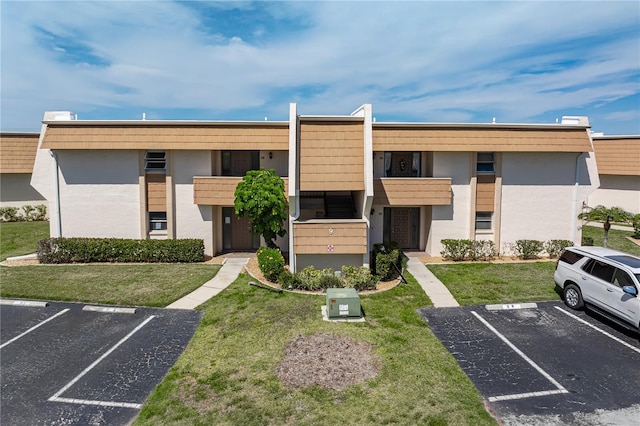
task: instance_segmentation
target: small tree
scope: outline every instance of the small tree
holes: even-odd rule
[[[288,206],[284,189],[284,181],[276,175],[274,169],[266,170],[262,169],[258,170],[251,170],[247,172],[242,181],[238,183],[235,192],[235,213],[240,217],[247,215],[252,226],[253,234],[262,235],[268,247],[277,248],[275,241],[276,236],[282,237],[287,233],[283,226],[287,218]]]

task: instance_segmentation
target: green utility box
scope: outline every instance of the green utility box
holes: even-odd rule
[[[329,319],[344,318],[358,318],[362,317],[360,300],[356,290],[352,288],[328,288],[326,292],[327,299],[326,303],[327,309],[327,316]]]

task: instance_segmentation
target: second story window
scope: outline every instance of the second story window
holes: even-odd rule
[[[149,171],[153,171],[162,172],[166,171],[166,151],[147,151],[145,154],[145,170]]]
[[[477,173],[495,173],[495,160],[493,152],[478,152],[477,155],[477,165],[476,169]]]

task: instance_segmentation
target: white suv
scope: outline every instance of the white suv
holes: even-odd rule
[[[563,290],[566,305],[573,309],[580,309],[586,306],[627,327],[631,326],[635,331],[640,331],[640,299],[638,295],[640,287],[640,257],[626,253],[602,247],[582,247],[568,247],[558,260],[554,276],[555,283]]]

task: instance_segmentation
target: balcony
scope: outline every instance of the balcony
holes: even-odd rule
[[[293,222],[293,234],[295,250],[296,254],[363,254],[367,252],[367,225],[363,220],[357,219],[311,219],[313,220]]]
[[[242,179],[242,177],[233,177],[212,176],[208,177],[193,177],[194,195],[194,200],[195,204],[204,205],[233,206],[235,197],[234,195],[237,185]],[[287,196],[288,186],[288,178],[283,178],[285,185],[285,196]]]
[[[450,205],[452,197],[451,192],[451,178],[379,178],[374,180],[374,204],[393,206],[416,206],[439,205]]]

